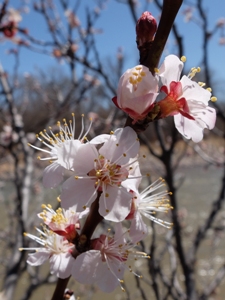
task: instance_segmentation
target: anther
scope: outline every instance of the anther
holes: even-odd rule
[[[213,98],[212,96],[210,100],[213,102],[216,102],[217,101],[217,97],[213,96]]]

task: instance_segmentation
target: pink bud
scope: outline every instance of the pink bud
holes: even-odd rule
[[[138,47],[142,46],[145,43],[151,42],[152,41],[157,29],[157,23],[155,19],[150,12],[146,11],[141,15],[141,16],[137,22],[136,26],[136,30],[137,42]]]

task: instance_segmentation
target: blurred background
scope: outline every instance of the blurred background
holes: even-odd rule
[[[116,94],[118,81],[125,70],[138,64],[139,54],[136,44],[135,25],[142,12],[149,10],[159,22],[163,1],[125,0],[43,0],[32,1],[6,0],[0,2],[0,208],[0,260],[0,300],[24,300],[51,299],[55,284],[56,278],[49,274],[49,265],[33,268],[26,264],[27,253],[17,251],[21,247],[32,247],[32,242],[23,237],[23,232],[35,232],[34,227],[40,225],[37,215],[41,210],[41,203],[50,203],[56,207],[60,190],[45,189],[42,184],[42,175],[46,163],[37,159],[40,153],[28,146],[28,142],[40,148],[40,144],[35,135],[51,126],[53,131],[57,131],[56,121],[69,120],[73,111],[76,116],[77,136],[81,127],[81,114],[85,115],[86,127],[90,124],[89,117],[94,121],[88,138],[124,126],[126,116],[114,106],[111,100]],[[175,128],[172,117],[152,123],[144,133],[140,134],[141,152],[147,156],[147,160],[141,170],[152,175],[141,184],[145,186],[159,177],[165,178],[168,188],[172,193],[171,204],[174,208],[166,218],[175,225],[169,230],[149,222],[149,237],[139,246],[152,257],[148,262],[139,260],[134,263],[134,270],[143,276],[142,280],[130,274],[125,274],[125,293],[118,288],[111,296],[101,292],[94,286],[85,287],[70,280],[69,286],[74,292],[77,299],[149,299],[189,299],[212,299],[223,300],[225,292],[225,245],[224,241],[225,229],[224,191],[225,187],[225,45],[225,2],[221,0],[184,0],[168,40],[161,61],[167,54],[185,55],[187,59],[183,74],[188,74],[191,68],[201,66],[201,72],[193,79],[212,88],[212,94],[218,98],[217,102],[210,103],[217,111],[217,123],[212,131],[204,131],[204,140],[197,144],[182,138]]]

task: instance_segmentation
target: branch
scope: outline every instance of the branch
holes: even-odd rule
[[[161,56],[168,38],[176,16],[180,8],[183,1],[184,0],[164,0],[163,5],[161,17],[159,24],[158,29],[156,33],[155,38],[151,45],[150,49],[148,49],[148,53],[142,58],[141,52],[140,54],[140,63],[148,67],[153,74],[155,69],[158,65]]]
[[[199,299],[202,300],[207,300],[208,298],[215,290],[220,284],[223,279],[224,279],[225,275],[225,264],[222,266],[221,266],[217,274],[211,283],[207,286],[206,286],[204,291],[200,297]]]

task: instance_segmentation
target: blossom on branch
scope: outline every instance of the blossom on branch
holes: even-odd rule
[[[215,109],[208,106],[208,103],[211,98],[211,89],[203,89],[204,83],[199,84],[191,80],[196,73],[200,71],[200,68],[192,68],[192,69],[188,76],[183,76],[180,81],[180,77],[183,67],[183,63],[176,55],[168,55],[159,70],[159,77],[162,84],[161,91],[167,96],[157,103],[160,108],[160,114],[159,118],[164,118],[168,116],[174,116],[175,125],[179,132],[187,139],[191,139],[195,142],[201,141],[203,137],[203,132],[204,128],[213,129],[216,119],[216,113]]]
[[[19,251],[28,250],[34,250],[35,252],[28,255],[27,263],[33,266],[38,266],[42,265],[45,261],[49,260],[50,266],[50,273],[55,275],[59,278],[68,278],[71,274],[72,265],[74,261],[74,257],[70,254],[74,247],[74,245],[69,243],[65,238],[57,234],[50,230],[43,228],[43,231],[37,228],[36,228],[39,233],[42,236],[38,237],[29,233],[25,233],[23,234],[41,245],[41,247],[20,248]]]
[[[118,87],[117,96],[112,99],[115,105],[126,113],[134,120],[133,123],[135,123],[139,120],[143,120],[152,109],[153,109],[155,100],[158,95],[158,80],[152,74],[147,67],[142,65],[138,65],[131,69],[128,69],[121,77],[119,81]]]
[[[64,236],[69,242],[73,242],[77,235],[77,230],[81,229],[80,228],[80,222],[79,220],[85,216],[90,211],[87,209],[80,213],[76,211],[76,207],[71,207],[67,210],[63,209],[60,206],[55,212],[50,204],[46,205],[43,204],[42,207],[44,209],[43,212],[38,214],[38,217],[42,219],[44,222],[50,229],[51,230],[59,235]]]
[[[147,187],[140,193],[135,192],[132,201],[132,205],[130,213],[126,219],[131,220],[130,235],[133,242],[138,242],[144,238],[148,232],[147,227],[142,217],[143,216],[152,221],[167,228],[171,228],[172,224],[154,216],[158,212],[162,212],[166,213],[172,208],[167,197],[170,193],[166,190],[159,190],[165,186],[163,178],[160,178]],[[154,191],[158,191],[157,193]]]
[[[76,204],[78,212],[87,207],[95,200],[97,195],[100,195],[99,204],[99,213],[107,220],[118,222],[124,220],[130,211],[132,195],[129,191],[136,190],[135,183],[140,176],[139,168],[136,167],[137,161],[136,157],[139,150],[139,141],[134,130],[129,127],[118,129],[110,135],[101,135],[97,137],[90,142],[79,146],[76,151],[76,157],[73,161],[73,168],[75,171],[72,176],[63,183],[62,188],[61,199],[62,207],[67,208]],[[104,143],[102,147],[97,151],[95,144]],[[132,173],[132,170],[135,165],[136,174]]]
[[[107,235],[102,235],[98,238],[91,241],[92,249],[79,255],[76,259],[74,265],[73,263],[72,275],[77,281],[83,284],[95,284],[103,291],[109,293],[113,291],[119,284],[124,291],[122,286],[123,280],[122,280],[124,272],[127,269],[138,277],[142,277],[132,271],[131,267],[125,264],[132,255],[135,259],[139,257],[146,258],[150,257],[145,253],[134,250],[134,244],[125,239],[124,234],[122,231],[121,224],[117,224],[115,233],[114,237]]]
[[[75,139],[75,116],[76,115],[72,114],[72,120],[70,120],[68,124],[65,118],[63,121],[63,126],[58,120],[57,124],[58,128],[58,132],[56,133],[53,132],[51,127],[49,127],[50,134],[45,130],[41,132],[37,135],[37,139],[43,143],[50,150],[43,149],[30,144],[29,145],[33,148],[43,152],[49,154],[49,156],[44,158],[38,157],[41,160],[49,160],[51,164],[45,168],[43,176],[43,185],[46,187],[52,188],[56,187],[63,181],[65,168],[67,170],[74,171],[73,166],[73,160],[75,159],[76,153],[78,149],[83,143],[91,127],[92,122],[86,132],[84,130],[83,114],[82,117],[82,128],[80,133],[77,139]]]

